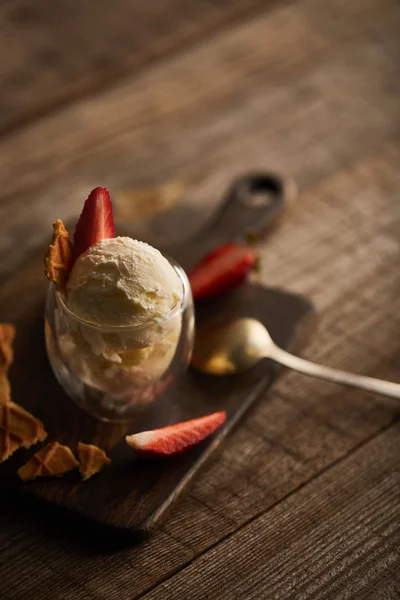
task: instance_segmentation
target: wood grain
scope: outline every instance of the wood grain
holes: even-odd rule
[[[0,266],[4,278],[48,235],[53,211],[66,220],[76,214],[88,189],[101,182],[114,189],[140,183],[153,183],[179,176],[194,182],[189,192],[185,232],[198,225],[206,208],[211,208],[233,176],[249,168],[267,166],[294,175],[302,193],[283,222],[280,231],[260,247],[263,259],[261,281],[311,295],[320,312],[320,331],[305,352],[307,357],[335,366],[398,381],[400,293],[399,256],[399,41],[395,0],[335,0],[330,3],[304,0],[264,14],[191,49],[186,55],[172,58],[96,97],[76,103],[4,140],[0,146],[0,197],[1,249],[7,259]],[[211,466],[157,535],[141,546],[111,552],[112,543],[104,533],[90,530],[91,545],[78,540],[84,524],[72,522],[5,498],[1,499],[0,530],[0,585],[11,598],[79,598],[112,599],[137,598],[229,536],[260,515],[266,514],[288,494],[296,498],[298,488],[338,461],[344,471],[353,451],[399,417],[397,403],[286,373],[271,396],[265,399],[226,443],[222,457]],[[397,598],[398,576],[377,562],[376,555],[370,559],[383,576],[375,579],[366,564],[365,588],[358,588],[359,598]],[[365,445],[365,474],[386,453],[387,437],[377,446]],[[328,554],[333,568],[342,557],[323,535],[315,541],[316,553]],[[156,234],[171,238],[182,234],[164,214]],[[390,459],[382,471],[382,481],[375,477],[365,488],[378,490],[395,467]],[[382,501],[373,514],[382,522],[393,514],[391,506]],[[347,509],[348,497],[338,494],[338,512]],[[240,590],[241,566],[230,588]],[[310,588],[301,593],[314,599],[320,592]],[[200,575],[204,586],[212,565]],[[356,537],[348,553],[358,553]],[[303,558],[315,556],[307,545]],[[392,551],[383,546],[385,557]],[[20,208],[29,203],[29,212]]]
[[[262,514],[335,462],[346,459],[353,449],[386,428],[398,415],[398,405],[393,401],[307,379],[295,374],[286,374],[279,382],[274,392],[251,413],[245,423],[227,441],[222,454],[194,486],[192,491],[153,539],[137,547],[108,554],[115,544],[105,533],[89,530],[90,543],[85,543],[75,532],[88,526],[67,519],[64,525],[58,517],[36,507],[21,506],[13,500],[13,506],[3,505],[2,543],[6,550],[0,568],[5,583],[16,586],[19,571],[9,565],[15,540],[19,540],[18,564],[31,582],[38,565],[47,565],[51,557],[51,569],[46,566],[43,587],[57,583],[61,599],[65,589],[78,598],[139,598],[145,591],[175,572],[250,520]],[[351,190],[353,198],[359,198],[357,218],[348,223],[368,232],[371,247],[375,241],[381,261],[371,260],[366,265],[363,251],[359,256],[353,246],[333,247],[331,254],[322,259],[316,275],[322,278],[328,267],[330,287],[335,293],[331,303],[327,302],[324,285],[316,289],[315,297],[321,309],[319,334],[304,352],[309,358],[372,375],[398,380],[398,336],[391,334],[398,323],[398,305],[400,277],[397,267],[397,250],[385,251],[391,226],[370,218],[375,214],[395,224],[398,187],[397,153],[393,147],[383,148],[379,158],[365,160],[327,179],[317,187],[318,196],[305,194],[286,216],[279,232],[270,236],[265,261],[263,278],[268,279],[268,262],[281,253],[281,271],[275,270],[274,280],[278,282],[295,263],[296,253],[288,252],[292,240],[296,243],[299,277],[291,281],[291,287],[307,284],[309,271],[304,269],[305,261],[310,260],[310,269],[316,270],[314,238],[304,232],[312,230],[310,223],[319,223],[321,234],[318,241],[323,248],[334,235],[339,237],[348,217],[342,206]],[[359,273],[356,290],[340,270],[334,270],[335,260],[350,260],[352,273]],[[46,596],[38,582],[31,589],[38,597]],[[370,188],[373,180],[373,194],[365,197],[364,190]],[[17,590],[27,589],[22,582]],[[320,540],[321,552],[326,540]],[[68,565],[68,577],[62,571]],[[377,458],[371,453],[371,463]]]
[[[358,10],[351,1],[339,0],[332,4],[328,13],[320,9],[318,0],[307,0],[298,7],[285,7],[273,13],[269,12],[140,75],[95,98],[78,102],[6,139],[0,145],[1,219],[8,223],[8,232],[2,243],[10,259],[2,266],[3,272],[12,272],[30,250],[40,243],[48,230],[56,204],[59,218],[67,220],[76,215],[88,190],[101,183],[113,190],[138,184],[157,183],[175,177],[186,179],[193,184],[186,197],[187,202],[207,209],[212,207],[233,177],[248,169],[269,167],[293,176],[302,190],[364,156],[373,156],[382,145],[398,138],[398,38],[395,34],[394,1],[385,0],[385,11],[377,0],[363,1]],[[197,217],[190,214],[185,227],[193,229],[202,218],[197,208]],[[168,235],[180,236],[171,219]],[[32,209],[28,213],[21,208],[27,201]],[[22,234],[25,241],[21,247],[17,243]],[[291,44],[302,51],[293,53]]]
[[[398,461],[400,446],[400,425],[391,428],[355,452],[352,457],[320,476],[261,517],[255,520],[202,557],[143,597],[147,600],[171,600],[179,598],[203,599],[208,598],[257,600],[261,598],[309,599],[354,598],[395,598],[400,582],[398,578],[400,531],[398,519],[400,512],[400,500],[399,495],[400,473]]]
[[[196,0],[189,3],[182,0],[157,0],[157,4],[119,0],[114,7],[106,0],[96,0],[95,4],[86,0],[75,1],[59,0],[55,9],[52,0],[38,0],[33,4],[25,0],[3,4],[0,10],[0,27],[2,34],[0,69],[2,92],[0,99],[0,132],[7,133],[78,97],[94,93],[111,86],[124,75],[133,73],[159,59],[187,47],[203,38],[215,34],[221,28],[227,27],[258,9],[265,8],[267,2],[260,0],[244,0],[232,2],[227,6],[223,0]]]

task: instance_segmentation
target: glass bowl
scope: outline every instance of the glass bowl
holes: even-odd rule
[[[64,296],[51,284],[48,289],[45,312],[45,334],[48,357],[55,376],[68,395],[82,408],[98,419],[111,422],[131,421],[152,402],[163,394],[169,386],[189,366],[194,339],[194,310],[190,284],[184,271],[173,259],[167,258],[182,281],[183,297],[164,320],[153,320],[140,325],[105,327],[81,319],[67,307]]]

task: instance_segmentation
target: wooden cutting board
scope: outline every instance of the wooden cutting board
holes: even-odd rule
[[[112,527],[138,534],[147,534],[156,526],[232,429],[261,394],[270,386],[277,371],[276,366],[266,360],[246,374],[218,378],[200,374],[191,369],[170,387],[167,393],[136,421],[128,425],[115,425],[98,422],[76,406],[61,389],[48,364],[44,342],[44,300],[47,284],[43,275],[43,249],[39,249],[0,291],[0,319],[16,324],[15,359],[10,372],[13,399],[42,419],[49,434],[48,441],[56,440],[70,446],[75,452],[77,442],[95,443],[106,450],[113,461],[102,473],[83,483],[77,470],[59,479],[43,479],[23,485],[15,472],[40,446],[28,451],[20,450],[0,467],[0,482],[26,494],[26,500],[33,496]],[[275,341],[285,349],[295,347],[309,331],[314,315],[313,307],[307,299],[281,290],[268,289],[256,284],[246,284],[233,293],[197,307],[197,328],[238,316],[252,316],[265,323]],[[125,443],[124,435],[207,414],[221,409],[227,410],[227,420],[223,427],[210,438],[182,455],[168,459],[155,461],[137,459]],[[187,247],[174,250],[174,258],[187,257]],[[208,243],[213,246],[215,242],[211,236]]]

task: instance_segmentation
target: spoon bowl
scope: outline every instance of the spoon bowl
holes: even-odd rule
[[[200,371],[215,375],[225,375],[247,371],[258,363],[260,359],[271,355],[274,344],[266,328],[257,320],[250,318],[241,318],[212,329],[201,332],[196,336],[195,346],[191,364]]]

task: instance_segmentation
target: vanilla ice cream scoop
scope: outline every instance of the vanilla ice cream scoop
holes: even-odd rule
[[[183,291],[181,280],[170,263],[159,251],[147,244],[128,237],[118,237],[103,240],[88,248],[76,261],[69,276],[67,304],[71,311],[81,318],[94,324],[108,327],[136,325],[163,320],[182,299]]]
[[[66,301],[68,308],[86,324],[70,318],[70,334],[78,351],[75,357],[71,356],[77,370],[84,372],[82,379],[100,382],[103,386],[116,388],[134,375],[136,382],[156,379],[162,375],[171,363],[177,347],[181,330],[181,315],[179,310],[174,313],[174,308],[180,308],[184,293],[182,280],[171,264],[159,251],[147,244],[128,237],[116,237],[97,242],[78,257],[71,271],[67,286],[68,295]]]

